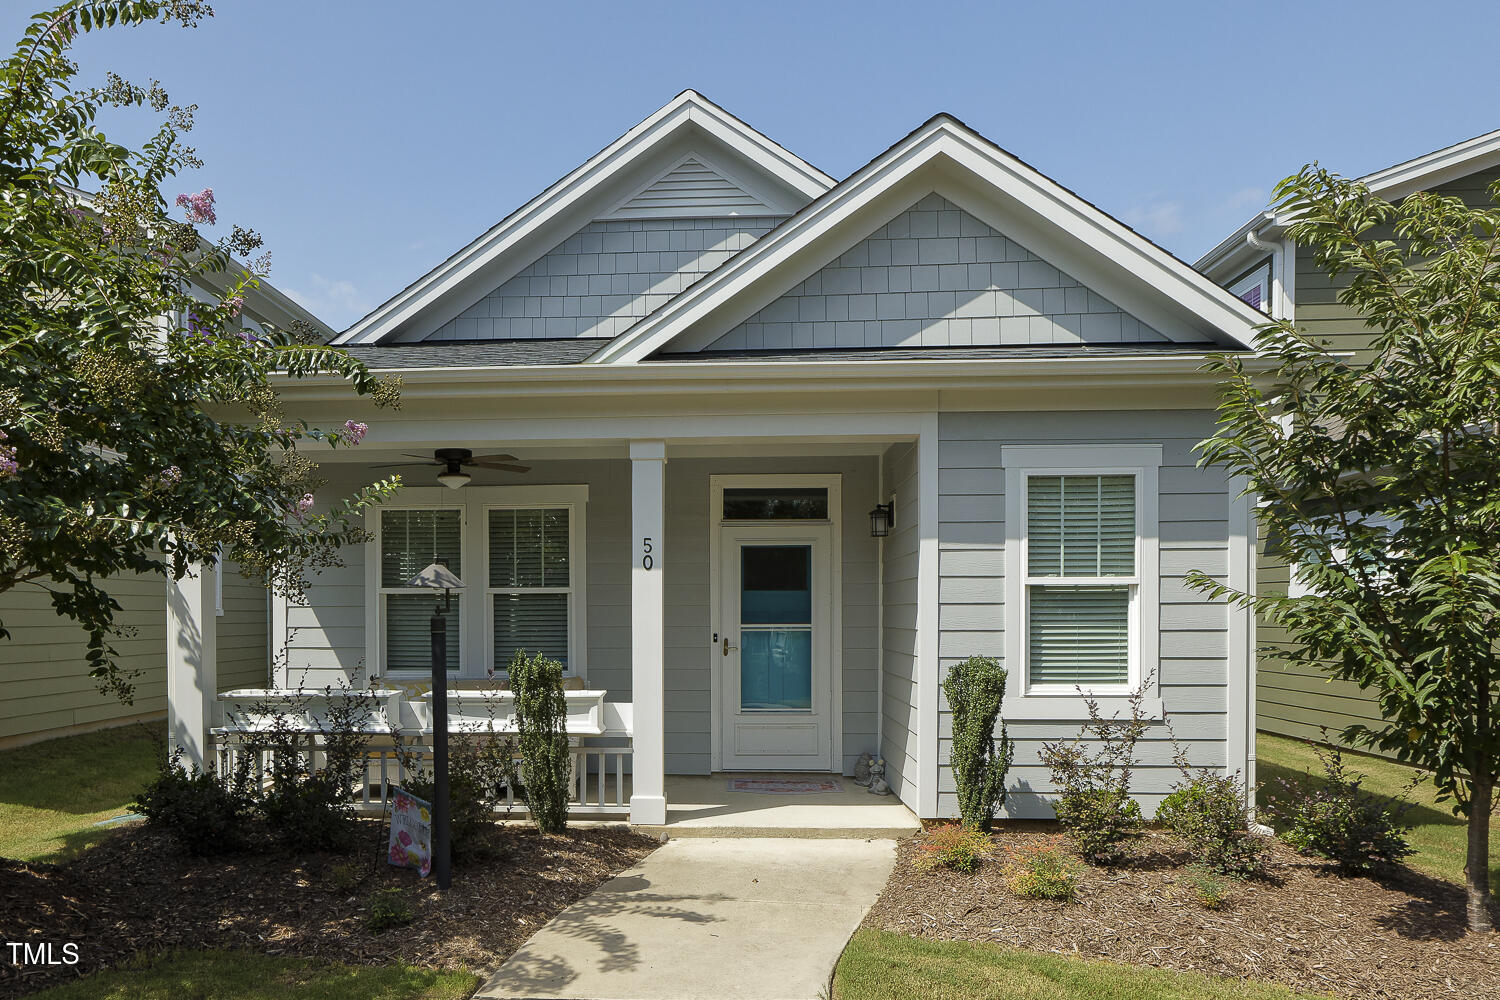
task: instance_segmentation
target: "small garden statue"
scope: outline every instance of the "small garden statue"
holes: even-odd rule
[[[868,790],[870,794],[886,796],[892,794],[892,789],[884,778],[885,768],[885,762],[883,758],[875,758],[870,765],[869,785]]]
[[[854,767],[853,780],[855,784],[864,787],[869,787],[871,780],[871,769],[875,756],[867,752],[860,755]]]

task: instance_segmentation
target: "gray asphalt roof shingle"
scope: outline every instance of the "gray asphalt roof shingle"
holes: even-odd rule
[[[1225,352],[1227,348],[1215,343],[1153,343],[1146,343],[904,348],[881,347],[877,348],[776,350],[728,350],[656,354],[650,360],[672,362],[730,362],[738,360],[764,362],[838,362],[932,360],[981,360],[1015,358],[1038,358],[1158,356],[1180,354],[1192,355]]]
[[[579,363],[601,348],[608,338],[565,338],[557,339],[495,340],[485,341],[436,341],[388,345],[355,345],[344,348],[352,355],[373,370],[431,368],[503,367],[525,365],[562,365]]]
[[[1212,343],[1151,343],[950,347],[809,349],[787,350],[728,350],[655,354],[648,360],[660,362],[688,363],[779,362],[895,362],[917,360],[969,360],[1113,357],[1145,357],[1226,352],[1224,346]],[[609,341],[605,338],[544,339],[425,342],[384,346],[372,345],[349,346],[345,349],[373,370],[432,369],[542,365],[570,365],[582,362]]]

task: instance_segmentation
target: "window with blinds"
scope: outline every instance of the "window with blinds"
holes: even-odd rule
[[[1128,684],[1130,675],[1131,619],[1137,584],[1137,488],[1134,474],[1027,476],[1026,503],[1027,555],[1026,565],[1028,678],[1030,686],[1090,687]]]
[[[570,664],[570,622],[573,593],[570,560],[571,522],[569,507],[548,507],[544,508],[492,509],[488,512],[488,574],[486,597],[492,628],[492,666],[497,670],[506,670],[517,652],[543,654],[562,663],[566,669]]]
[[[431,619],[435,602],[443,598],[433,590],[407,587],[405,583],[430,564],[438,561],[462,579],[463,516],[460,509],[427,509],[413,510],[381,509],[380,514],[380,590],[384,667],[388,671],[431,671]],[[459,669],[461,652],[462,602],[456,595],[446,612],[447,668],[452,673]]]

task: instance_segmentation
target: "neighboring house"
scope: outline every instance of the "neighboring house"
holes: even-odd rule
[[[1286,219],[1263,211],[1197,261],[1196,268],[1275,318],[1292,320],[1311,335],[1327,341],[1333,349],[1352,352],[1357,359],[1368,349],[1370,333],[1360,316],[1337,300],[1337,289],[1313,261],[1310,249],[1295,246],[1285,233]],[[1308,665],[1291,664],[1265,653],[1258,660],[1257,711],[1260,729],[1316,741],[1326,726],[1333,736],[1354,722],[1379,727],[1383,722],[1376,699],[1350,682],[1332,679]],[[1500,131],[1495,131],[1359,178],[1376,194],[1393,202],[1420,190],[1458,196],[1471,206],[1492,207],[1487,188],[1500,177]],[[1291,579],[1287,564],[1260,545],[1256,582],[1261,590],[1297,593],[1298,582]],[[1284,633],[1260,622],[1258,635],[1263,645],[1284,642]],[[1392,238],[1390,231],[1375,234]]]
[[[102,694],[89,674],[86,634],[70,619],[56,615],[47,592],[27,585],[0,594],[0,619],[11,634],[0,642],[0,748],[162,716],[166,713],[167,653],[167,583],[163,576],[152,574],[115,578],[108,591],[123,605],[115,620],[130,632],[114,641],[123,669],[136,673],[134,703],[125,706],[112,694]],[[266,588],[241,576],[231,564],[216,585],[213,607],[218,627],[219,684],[225,687],[264,685],[268,676],[268,598]],[[248,294],[242,319],[249,330],[266,321],[284,327],[299,319],[332,336],[333,331],[274,287],[264,282]]]
[[[465,582],[449,619],[448,666],[460,689],[504,669],[517,648],[558,657],[576,681],[574,733],[624,739],[626,749],[589,765],[602,786],[629,769],[632,820],[665,821],[665,774],[785,770],[849,773],[861,752],[880,752],[897,795],[922,818],[956,815],[943,675],[971,653],[1003,658],[1011,678],[1003,713],[1018,747],[1007,814],[1046,817],[1051,780],[1037,758],[1041,742],[1075,735],[1087,717],[1081,686],[1112,714],[1140,687],[1151,723],[1134,781],[1149,810],[1176,780],[1164,714],[1196,764],[1249,774],[1253,765],[1251,618],[1186,587],[1190,570],[1249,586],[1251,506],[1222,470],[1199,468],[1193,447],[1214,428],[1215,383],[1200,369],[1211,352],[1250,352],[1258,311],[948,115],[935,116],[839,182],[692,91],[686,91],[337,338],[373,368],[403,375],[403,409],[377,412],[331,383],[287,383],[287,413],[316,421],[367,420],[364,445],[320,454],[328,501],[403,467],[404,492],[368,516],[372,539],[316,579],[304,601],[272,603],[271,647],[286,650],[277,685],[373,684],[405,722],[429,718],[420,685],[428,671],[430,594],[405,585],[426,563],[442,561]],[[211,753],[217,707],[209,574],[178,586],[173,733],[198,755]],[[505,456],[484,464],[415,464],[442,448]]]

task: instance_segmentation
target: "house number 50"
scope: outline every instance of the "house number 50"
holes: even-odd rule
[[[643,537],[643,553],[641,563],[644,570],[651,570],[654,564],[652,539],[649,537]]]

